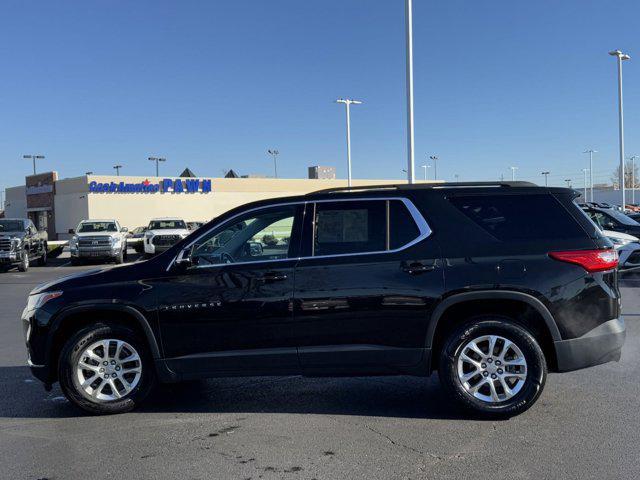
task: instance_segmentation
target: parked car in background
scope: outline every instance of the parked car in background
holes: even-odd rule
[[[185,221],[179,218],[173,217],[168,217],[164,218],[157,218],[151,220],[144,235],[144,251],[147,256],[152,256],[167,250],[184,238],[189,235],[189,231]]]
[[[126,241],[128,230],[126,227],[121,227],[118,221],[114,219],[106,219],[102,220],[94,219],[82,220],[75,229],[68,230],[73,235],[69,243],[69,247],[71,255],[71,263],[76,266],[86,260],[92,260],[113,261],[117,264],[122,264],[126,256],[127,243]]]
[[[605,230],[603,233],[614,245],[615,249],[618,251],[619,261],[618,269],[623,270],[640,267],[640,239],[634,236],[618,232]]]
[[[48,235],[46,231],[38,231],[32,221],[28,219],[18,218],[0,218],[0,268],[4,269],[16,266],[21,273],[27,271],[32,261],[37,261],[39,265],[45,265],[47,260],[48,248]]]
[[[128,242],[128,245],[132,245],[134,249],[137,253],[144,253],[144,235],[147,230],[147,226],[139,226],[130,232],[127,238]],[[133,240],[130,243],[129,240]]]
[[[582,210],[599,226],[601,230],[605,230],[614,231],[640,237],[640,223],[631,218],[627,215],[615,209],[588,207]]]
[[[156,381],[171,382],[219,376],[284,375],[332,376],[403,375],[427,376],[438,370],[441,385],[453,400],[476,413],[493,416],[515,416],[535,403],[544,388],[547,371],[570,371],[619,359],[625,336],[616,271],[618,256],[611,243],[574,203],[575,191],[562,188],[542,188],[523,182],[376,186],[321,191],[306,195],[260,201],[231,210],[151,260],[120,268],[84,273],[52,282],[32,290],[22,316],[31,372],[48,387],[58,380],[63,393],[72,403],[94,414],[130,411],[144,400]],[[166,231],[178,236],[184,223],[178,219],[153,220],[147,233],[152,240]]]

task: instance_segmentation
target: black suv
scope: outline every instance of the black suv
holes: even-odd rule
[[[147,262],[82,273],[41,286],[32,291],[22,317],[32,372],[49,387],[57,380],[70,401],[93,414],[129,411],[146,397],[155,381],[168,382],[219,376],[292,375],[322,376],[407,375],[427,376],[437,369],[444,388],[463,405],[484,414],[513,415],[526,410],[541,394],[548,371],[568,371],[619,359],[625,335],[617,283],[617,253],[574,201],[575,191],[516,182],[492,184],[405,185],[326,190],[307,195],[261,201],[236,208],[207,224],[165,252]]]

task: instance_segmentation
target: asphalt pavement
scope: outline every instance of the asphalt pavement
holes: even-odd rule
[[[25,350],[19,318],[29,291],[41,282],[90,267],[71,267],[65,258],[53,259],[47,267],[32,267],[26,274],[13,271],[0,274],[0,478],[5,479],[253,479],[595,479],[640,479],[640,367],[640,274],[626,273],[622,282],[623,309],[627,323],[627,338],[622,361],[571,373],[550,375],[543,396],[531,409],[518,417],[501,421],[483,421],[465,416],[443,396],[436,374],[429,378],[394,377],[309,379],[294,377],[218,379],[160,388],[140,410],[119,416],[93,417],[81,413],[66,401],[57,385],[48,394],[25,366]]]

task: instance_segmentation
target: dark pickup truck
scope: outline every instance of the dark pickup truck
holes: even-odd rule
[[[31,261],[36,260],[40,266],[46,264],[48,247],[47,248],[48,235],[46,231],[39,232],[30,219],[18,219],[2,218],[0,221],[0,269],[6,269],[16,265],[19,271],[24,272],[28,269]]]

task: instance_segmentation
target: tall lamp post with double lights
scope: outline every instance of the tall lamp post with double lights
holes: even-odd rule
[[[277,168],[277,155],[279,155],[279,151],[275,149],[268,149],[268,154],[269,154],[273,157],[274,167],[274,176],[277,180],[278,177]]]
[[[637,155],[633,155],[628,158],[631,160],[632,164],[631,180],[632,198],[632,204],[635,204],[635,160],[640,157],[637,156]]]
[[[116,170],[116,175],[119,176],[120,176],[120,170],[123,166],[119,164],[118,165],[114,165],[113,168],[114,169]]]
[[[156,165],[156,177],[159,177],[159,163],[162,162],[166,162],[166,158],[158,157],[148,157],[149,162],[150,161],[154,161]]]
[[[598,152],[597,151],[592,149],[588,149],[583,152],[584,153],[588,153],[589,155],[589,177],[590,197],[590,201],[593,202],[593,154]]]
[[[542,171],[541,173],[545,178],[545,187],[549,186],[548,185],[548,176],[550,173],[550,171]]]
[[[33,175],[37,174],[36,173],[36,160],[40,160],[45,158],[45,156],[43,155],[23,155],[23,159],[31,159],[33,163]]]
[[[432,155],[429,157],[432,162],[433,162],[434,172],[434,181],[437,181],[437,162],[439,159],[439,157],[435,155]]]
[[[347,170],[348,186],[351,187],[352,176],[351,175],[351,144],[350,121],[350,106],[362,104],[362,101],[347,98],[347,99],[340,98],[336,100],[336,103],[341,103],[345,105],[346,119],[346,136],[347,158]]]
[[[618,102],[619,124],[619,146],[620,168],[620,178],[619,176],[621,195],[621,205],[624,211],[626,205],[625,192],[625,172],[624,139],[624,126],[623,103],[622,72],[622,62],[631,59],[629,55],[623,53],[619,50],[609,52],[609,55],[617,57],[618,87]]]
[[[587,201],[587,172],[589,172],[589,169],[585,168],[582,169],[584,178],[583,195],[584,201]]]

